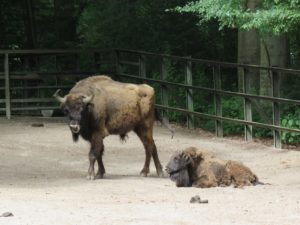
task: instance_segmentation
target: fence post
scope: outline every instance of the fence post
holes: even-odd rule
[[[243,67],[242,69],[241,67],[241,75],[243,82],[243,92],[245,93],[249,93],[250,91],[250,83],[251,79],[249,71]],[[244,120],[252,122],[252,107],[250,99],[244,97]],[[248,141],[252,141],[252,125],[246,125],[244,126],[245,130],[245,140]]]
[[[163,106],[169,106],[169,103],[168,90],[167,86],[163,84],[161,84],[161,101]],[[163,81],[167,79],[168,73],[165,59],[162,56],[161,61],[161,78]],[[166,110],[164,110],[162,111],[163,115],[163,117],[168,123],[169,121],[169,119],[168,114]]]
[[[141,54],[140,56],[139,54],[139,76],[145,78],[146,78],[146,69],[145,56]]]
[[[7,119],[11,119],[11,107],[10,90],[10,84],[9,67],[9,57],[8,53],[5,53],[4,61],[4,65],[5,83],[5,97],[6,115]]]
[[[272,96],[275,97],[280,97],[280,74],[276,71],[272,71]],[[280,126],[280,106],[279,102],[277,102],[273,101],[273,125]],[[276,148],[281,149],[281,131],[279,130],[273,130],[273,134],[274,146]]]
[[[186,84],[189,85],[193,85],[192,76],[192,62],[187,60],[186,63]],[[190,111],[194,111],[193,96],[193,90],[189,88],[189,89],[186,90],[187,105],[187,109]],[[188,114],[187,118],[187,122],[188,128],[193,129],[194,127],[194,116],[189,114]]]
[[[213,73],[214,89],[217,90],[221,90],[221,81],[220,66],[214,66],[213,69]],[[214,101],[215,115],[218,116],[222,116],[222,109],[221,98],[220,94],[216,94],[215,92],[214,97]],[[223,122],[220,120],[215,120],[215,131],[217,136],[219,137],[223,137]]]

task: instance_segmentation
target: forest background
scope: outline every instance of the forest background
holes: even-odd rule
[[[112,0],[106,1],[94,0],[0,0],[0,49],[31,49],[120,48],[138,50],[204,59],[268,66],[276,66],[296,69],[300,67],[300,5],[299,0],[231,0],[204,0],[200,1],[180,0],[167,1],[157,0]],[[282,80],[282,96],[286,98],[299,99],[300,93],[300,78],[294,77],[288,77]],[[295,106],[282,106],[282,125],[295,128],[300,128],[300,110]],[[223,99],[223,115],[233,118],[243,118],[242,101],[233,97]],[[252,77],[252,85],[256,94],[269,95],[268,74],[258,73]],[[195,99],[203,104],[195,104],[195,111],[213,113],[213,107],[207,94],[200,93],[195,95]],[[262,103],[253,115],[255,121],[266,120],[266,116],[260,113],[265,110],[267,115],[271,108]],[[229,124],[225,124],[225,134],[234,134],[243,132],[243,126]],[[286,134],[281,137],[285,143],[296,143],[300,141],[300,134]],[[229,77],[224,80],[223,86],[239,90],[238,82]],[[179,74],[175,66],[169,68],[169,75],[171,80],[180,81]],[[254,136],[272,136],[271,130],[257,129]],[[199,76],[199,83],[209,85],[211,77]],[[201,122],[201,127],[208,129],[213,129],[213,122]],[[183,121],[184,117],[173,113],[170,118],[177,121]]]

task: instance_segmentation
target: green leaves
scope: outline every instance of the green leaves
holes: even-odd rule
[[[300,129],[300,110],[298,110],[294,113],[296,114],[289,114],[282,119],[281,124],[283,127]],[[282,141],[285,143],[291,144],[294,143],[299,143],[300,141],[300,133],[287,132],[285,131],[283,132],[282,133]]]
[[[227,27],[244,29],[245,30],[256,29],[263,35],[273,34],[276,35],[293,31],[296,26],[300,23],[300,0],[261,0],[261,4],[251,8],[247,8],[245,2],[236,0],[202,0],[200,1],[193,1],[182,7],[176,7],[175,11],[182,13],[186,13],[187,12],[197,14],[202,21],[208,21],[212,19],[217,19],[220,24],[220,28]],[[247,0],[248,4],[255,3],[255,1]]]

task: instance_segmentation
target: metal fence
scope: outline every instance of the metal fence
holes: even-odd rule
[[[118,79],[126,78],[136,82],[145,82],[159,86],[159,102],[156,106],[165,112],[163,116],[167,117],[167,112],[176,112],[186,115],[187,120],[186,124],[190,128],[195,127],[195,117],[202,118],[215,121],[215,131],[217,136],[223,137],[223,123],[228,122],[244,126],[245,140],[251,141],[253,136],[253,126],[272,130],[275,148],[281,148],[281,132],[287,132],[300,133],[300,129],[281,127],[281,119],[280,104],[300,105],[300,101],[296,99],[280,98],[280,80],[282,76],[300,76],[300,71],[296,70],[271,67],[220,62],[207,60],[196,59],[189,57],[182,57],[138,51],[119,49],[102,50],[88,49],[86,50],[1,50],[0,54],[3,58],[3,73],[0,73],[0,81],[4,81],[0,87],[0,103],[4,104],[0,111],[4,111],[8,119],[16,112],[41,110],[57,108],[57,104],[53,103],[49,90],[53,93],[55,89],[61,88],[67,90],[74,85],[76,81],[93,74],[109,74]],[[264,71],[270,75],[270,81],[271,95],[259,95],[251,91],[251,75],[253,70],[258,71]],[[226,96],[240,97],[243,101],[244,114],[242,118],[231,118],[223,115],[222,108],[222,99]],[[272,123],[252,121],[253,100],[269,102],[272,106]],[[209,113],[195,110],[194,105],[199,104],[193,95],[198,90],[213,96],[214,113]],[[195,68],[199,65],[211,68],[206,74],[213,84],[209,87],[195,83]],[[233,70],[228,76],[238,77],[242,88],[231,90],[222,87],[222,78],[226,69]],[[170,106],[170,89],[184,89],[185,103],[178,107]],[[168,66],[173,62],[179,63],[181,68],[176,71],[178,77],[182,77],[181,82],[168,79],[170,71]],[[59,57],[72,56],[72,67],[66,70],[59,67]],[[53,56],[53,66],[49,65],[49,60],[46,66],[42,63],[41,56]],[[30,65],[30,72],[23,68],[30,63],[39,68],[34,71]],[[38,90],[40,94],[30,97],[28,93],[29,90]],[[17,61],[21,66],[21,71],[12,70]],[[39,81],[34,85],[29,85],[26,81]],[[92,56],[89,62],[83,55],[88,54]],[[84,69],[79,65],[83,62],[87,64]],[[18,91],[23,93],[21,98],[17,96]],[[158,70],[153,73],[153,67]],[[53,68],[48,72],[47,67]],[[35,106],[29,106],[32,102]]]
[[[0,113],[5,111],[6,116],[9,120],[12,114],[32,114],[35,112],[57,109],[57,104],[52,97],[52,93],[59,88],[66,91],[70,89],[76,81],[88,76],[93,75],[98,72],[109,73],[113,70],[114,66],[111,54],[111,50],[87,49],[82,50],[0,50],[0,58],[3,57],[3,67],[0,73]]]

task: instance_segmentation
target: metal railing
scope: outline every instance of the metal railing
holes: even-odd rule
[[[117,62],[117,75],[134,79],[141,80],[145,82],[159,83],[162,87],[161,92],[161,100],[162,104],[156,106],[164,110],[180,112],[187,115],[187,123],[188,127],[193,128],[193,116],[209,119],[215,121],[215,131],[217,136],[223,137],[223,122],[229,122],[244,125],[245,141],[251,141],[253,136],[253,127],[258,127],[273,130],[274,148],[281,148],[281,131],[300,133],[299,129],[290,128],[281,126],[280,107],[280,103],[286,103],[296,105],[300,105],[300,100],[287,99],[280,97],[280,76],[283,74],[296,75],[300,75],[300,70],[287,69],[275,67],[268,67],[253,65],[220,62],[216,61],[197,59],[186,57],[182,57],[163,54],[158,54],[146,52],[121,49],[116,49]],[[248,70],[264,70],[271,75],[271,88],[272,96],[252,94],[250,90],[251,73]],[[243,98],[244,104],[244,119],[235,119],[222,116],[222,96],[235,96]],[[236,91],[221,90],[221,75],[220,68],[235,68],[239,70],[239,75],[242,81],[242,92]],[[193,85],[192,72],[192,63],[205,64],[214,68],[210,78],[213,79],[213,88],[210,88],[197,85]],[[252,103],[253,99],[260,100],[265,100],[272,103],[272,124],[252,121]],[[214,95],[214,103],[215,113],[211,114],[194,111],[194,107],[193,90],[199,90],[208,92]],[[184,62],[185,68],[185,83],[178,83],[166,81],[167,73],[165,59]],[[168,86],[180,87],[186,89],[186,108],[168,107]],[[160,58],[161,68],[161,79],[147,78],[147,74],[145,62],[147,57],[153,57]],[[138,66],[140,73],[136,75],[125,73],[122,68],[125,65]],[[140,60],[137,62],[131,62],[127,60],[123,60],[121,54],[126,54],[137,55]]]
[[[2,55],[4,64],[2,73],[0,71],[0,112],[5,111],[6,116],[9,120],[12,113],[19,113],[23,111],[30,112],[42,110],[47,110],[56,109],[57,105],[52,97],[49,93],[54,93],[55,90],[59,88],[64,90],[68,90],[73,86],[75,82],[83,78],[101,71],[104,73],[110,73],[107,69],[101,70],[100,65],[109,65],[112,69],[114,61],[110,59],[101,59],[100,55],[110,54],[112,50],[96,49],[79,49],[63,50],[57,49],[59,50],[0,50],[0,58]],[[64,58],[70,58],[71,64],[71,68],[66,69],[60,68],[60,62]],[[84,67],[84,69],[80,68],[81,60],[86,61],[85,56],[87,53],[90,57],[89,62],[90,65]],[[45,69],[43,63],[47,63],[51,57],[53,62],[50,69]],[[34,96],[31,98],[29,92],[35,92]],[[42,62],[42,57],[46,58]],[[1,96],[1,91],[5,92]],[[64,64],[70,64],[65,62]]]
[[[2,103],[5,107],[0,107],[0,111],[5,111],[7,118],[10,118],[12,113],[20,111],[33,111],[47,109],[56,109],[57,107],[50,95],[45,92],[50,89],[52,94],[55,89],[61,88],[67,90],[73,86],[76,81],[90,75],[102,73],[109,74],[117,78],[126,78],[139,82],[146,82],[159,85],[160,101],[157,107],[163,110],[165,118],[167,113],[172,111],[181,113],[186,115],[188,128],[195,128],[194,117],[198,117],[215,121],[216,136],[223,137],[223,122],[227,122],[244,125],[245,140],[251,141],[253,134],[253,127],[258,127],[273,130],[274,146],[281,149],[281,131],[300,133],[299,129],[284,127],[281,126],[280,104],[285,104],[300,105],[300,100],[280,98],[280,78],[283,74],[296,75],[300,75],[300,71],[296,70],[272,67],[265,67],[254,65],[228,63],[184,57],[121,49],[110,49],[106,50],[96,49],[86,49],[82,50],[0,50],[0,57],[3,56],[3,73],[0,73],[0,81],[4,81],[0,87],[0,106]],[[250,70],[266,71],[271,77],[271,96],[252,94],[250,85],[251,75]],[[229,96],[243,98],[244,115],[243,119],[230,118],[222,115],[222,97]],[[12,70],[14,61],[22,61],[26,65],[32,61],[36,62],[32,64],[40,66],[41,62],[37,59],[41,56],[54,56],[55,71],[51,71],[29,70],[24,72],[24,70],[18,71]],[[256,122],[252,120],[253,100],[262,101],[269,101],[272,105],[272,124],[260,122]],[[202,91],[206,93],[210,93],[213,97],[214,113],[212,114],[197,111],[193,110],[197,102],[194,98],[194,91]],[[241,81],[242,87],[239,91],[226,90],[222,89],[222,69],[229,68],[236,70],[238,72],[231,74],[239,77]],[[208,75],[213,82],[212,87],[208,87],[194,84],[193,80],[194,74],[193,65],[207,65],[213,70]],[[172,88],[181,88],[185,90],[186,101],[186,107],[175,107],[169,105],[170,97],[169,89]],[[177,76],[184,76],[184,82],[175,82],[168,79],[168,63],[171,61],[181,62],[184,71]],[[57,63],[59,58],[68,55],[74,56],[74,64],[72,70],[59,70]],[[154,58],[160,66],[159,77],[149,77],[149,68],[147,65],[149,58]],[[80,66],[80,54],[92,54],[93,66],[89,66],[87,70],[83,70]],[[22,98],[12,96],[13,93],[20,91],[25,93],[39,89],[40,93],[39,97],[22,96]],[[38,84],[31,85],[15,82],[16,81],[23,82],[27,80],[39,80]],[[98,65],[109,65],[102,69]],[[1,91],[5,93],[1,99]],[[49,78],[53,82],[49,85]],[[132,67],[131,71],[125,68]],[[21,104],[19,107],[13,104]]]

